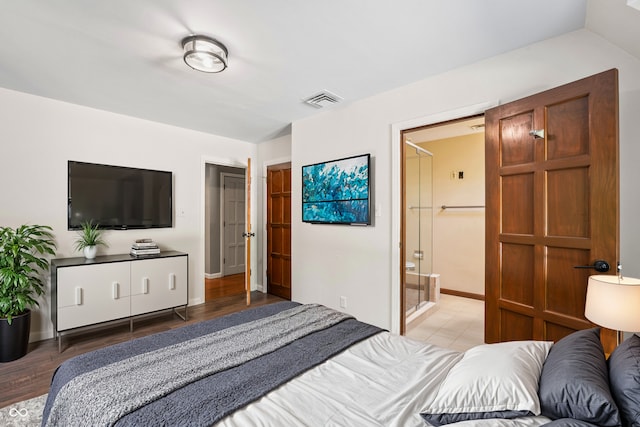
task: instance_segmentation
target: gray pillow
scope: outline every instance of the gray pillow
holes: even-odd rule
[[[618,346],[611,355],[608,361],[610,386],[611,391],[619,409],[624,426],[636,427],[640,427],[640,337],[633,335]]]
[[[551,422],[543,425],[542,427],[599,427],[594,424],[584,421],[566,418],[561,418],[563,419],[558,419]]]
[[[505,411],[482,412],[468,413],[452,413],[434,414],[422,413],[421,416],[430,425],[436,427],[444,426],[445,425],[464,421],[494,419],[510,419],[533,415],[530,411],[515,411],[507,410]]]
[[[572,333],[553,345],[543,366],[539,386],[539,394],[542,414],[552,419],[565,418],[571,418],[596,424],[606,427],[617,427],[621,425],[618,409],[609,389],[607,365],[599,335],[599,328],[593,328]]]

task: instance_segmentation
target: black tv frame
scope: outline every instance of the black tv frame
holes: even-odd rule
[[[371,191],[372,185],[372,176],[371,172],[372,162],[370,153],[366,153],[317,163],[302,166],[302,171],[301,175],[302,183],[302,191],[303,193],[301,198],[302,212],[302,222],[314,224],[349,225],[359,225],[366,226],[371,225],[372,217],[371,207],[372,197]],[[366,219],[358,221],[342,220],[333,220],[305,219],[305,205],[312,202],[305,202],[305,197],[304,193],[305,189],[305,169],[311,167],[322,165],[329,167],[345,160],[357,159],[358,158],[366,158],[367,172],[367,196],[366,200],[367,204]],[[328,200],[325,202],[348,202],[350,201],[365,200],[353,198],[354,199],[342,199]]]
[[[166,174],[170,176],[169,203],[169,212],[170,220],[168,224],[152,224],[148,225],[130,224],[116,224],[110,225],[97,222],[98,228],[108,230],[129,230],[142,229],[169,228],[173,227],[175,217],[174,213],[173,196],[174,190],[173,173],[170,171],[166,171],[150,169],[123,166],[68,160],[67,169],[67,229],[71,231],[81,229],[81,225],[71,225],[72,206],[71,183],[71,164],[90,165],[98,167],[115,168],[136,173],[144,172],[149,173]]]

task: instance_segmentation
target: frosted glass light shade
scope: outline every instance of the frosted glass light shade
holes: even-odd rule
[[[589,276],[585,309],[585,317],[596,324],[613,330],[631,332],[640,332],[640,279],[625,277],[621,279],[614,275],[596,275]]]
[[[227,68],[228,52],[225,46],[221,43],[208,37],[195,35],[186,38],[182,41],[184,52],[183,58],[186,64],[192,68],[199,71],[211,73],[217,73],[222,71]]]

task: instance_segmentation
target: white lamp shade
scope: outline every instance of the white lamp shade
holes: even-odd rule
[[[631,332],[640,332],[640,280],[632,278],[622,278],[612,275],[589,276],[585,309],[585,317],[596,324],[613,330]]]

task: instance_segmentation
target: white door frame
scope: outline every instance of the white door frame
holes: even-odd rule
[[[391,202],[392,206],[391,211],[392,242],[391,277],[391,333],[400,334],[401,301],[400,271],[400,244],[402,240],[400,233],[401,211],[401,202],[400,193],[402,188],[401,177],[401,167],[400,148],[402,131],[485,113],[484,111],[500,104],[498,100],[481,103],[433,114],[397,123],[391,124],[392,136],[391,142],[392,162],[391,185],[392,191]]]

